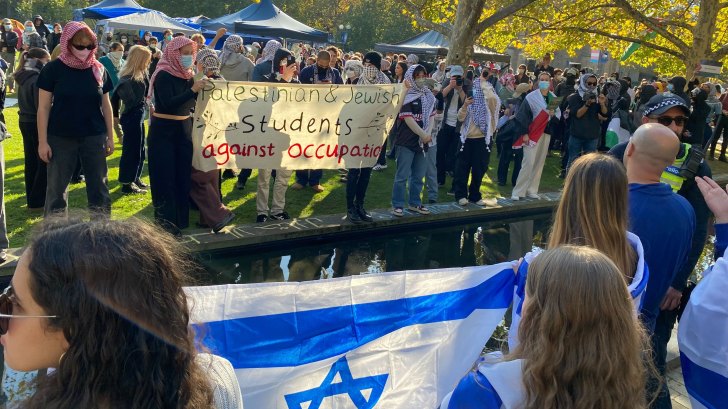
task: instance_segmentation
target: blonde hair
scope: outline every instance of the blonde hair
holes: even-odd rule
[[[578,158],[569,169],[562,195],[554,219],[547,247],[552,248],[565,244],[590,246],[599,250],[608,256],[616,265],[626,278],[631,279],[636,269],[637,255],[627,238],[628,218],[628,183],[624,166],[616,159],[608,155],[592,153]]]
[[[139,45],[135,45],[129,49],[129,54],[126,58],[126,62],[119,72],[119,78],[126,76],[130,76],[135,81],[143,82],[148,74],[149,64],[152,60],[152,53],[149,49],[149,47]]]
[[[526,391],[525,409],[565,409],[588,408],[613,409],[640,409],[646,406],[645,384],[647,375],[644,352],[649,351],[647,338],[634,310],[630,295],[617,268],[607,256],[597,250],[582,246],[563,246],[543,252],[530,264],[526,284],[526,299],[519,331],[520,344],[507,359],[523,359],[523,381]]]
[[[190,38],[191,40],[196,42],[196,41],[198,38],[202,40],[202,43],[204,46],[205,42],[205,38],[202,34],[196,33],[197,34],[193,34]]]

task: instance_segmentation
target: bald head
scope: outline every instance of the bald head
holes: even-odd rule
[[[665,168],[674,162],[678,153],[680,145],[680,141],[673,131],[669,128],[657,123],[649,123],[641,126],[636,130],[630,141],[624,156],[624,163],[630,173],[651,179],[659,181],[661,175]]]

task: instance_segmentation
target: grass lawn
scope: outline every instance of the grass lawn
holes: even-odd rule
[[[4,114],[12,137],[3,142],[6,169],[5,178],[5,200],[8,229],[11,247],[22,247],[35,224],[42,220],[42,214],[28,210],[26,205],[24,181],[24,157],[22,139],[18,126],[17,107],[5,109]],[[323,184],[327,190],[318,194],[309,189],[298,191],[288,190],[286,208],[291,217],[308,217],[314,215],[345,213],[345,183],[339,182],[339,173],[335,170],[326,170],[324,174]],[[133,216],[149,219],[153,216],[151,194],[141,195],[125,195],[120,192],[120,186],[117,181],[121,146],[117,143],[114,154],[108,159],[109,169],[109,184],[112,201],[112,218],[127,218]],[[256,193],[256,170],[243,191],[235,189],[235,179],[225,180],[222,187],[223,201],[236,215],[235,224],[245,224],[254,222],[256,215],[255,199]],[[392,160],[388,169],[373,173],[368,191],[366,203],[367,208],[390,208],[392,184],[395,168]],[[560,167],[560,156],[548,157],[543,173],[540,191],[554,191],[561,187],[563,181],[557,178]],[[500,187],[494,182],[497,163],[496,153],[492,151],[490,168],[483,182],[483,191],[488,197],[497,196],[510,197],[511,186]],[[86,209],[85,184],[77,184],[69,186],[69,203],[71,208]],[[728,165],[716,161],[710,162],[714,173],[728,173]],[[439,202],[453,201],[454,197],[446,195],[446,189],[440,188]],[[195,226],[199,215],[193,211],[190,216],[190,225]],[[144,180],[148,183],[148,177],[145,170]],[[449,177],[446,187],[450,187]]]

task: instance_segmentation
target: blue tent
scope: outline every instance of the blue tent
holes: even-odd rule
[[[214,19],[206,21],[202,23],[203,28],[210,30],[216,30],[223,27],[231,32],[248,34],[263,37],[276,37],[318,42],[328,42],[328,33],[310,27],[292,18],[275,6],[271,0],[262,0],[258,3],[255,3],[237,12]]]
[[[150,11],[133,0],[104,0],[87,8],[74,10],[74,20],[79,21],[85,19],[90,19],[99,20],[113,18],[140,12]]]

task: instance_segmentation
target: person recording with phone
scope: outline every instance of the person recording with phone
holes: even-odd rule
[[[462,67],[457,64],[446,69],[445,81],[441,92],[437,94],[437,110],[442,111],[443,115],[441,128],[437,136],[438,143],[439,147],[437,153],[437,178],[439,186],[444,186],[446,182],[446,177],[448,172],[453,173],[455,168],[455,160],[458,149],[458,145],[460,138],[460,131],[461,123],[458,119],[458,113],[467,98],[472,86],[471,82],[464,78],[464,71]]]
[[[581,76],[577,92],[567,98],[567,103],[570,114],[570,135],[568,145],[568,152],[569,158],[567,168],[567,172],[572,163],[582,154],[596,151],[601,133],[601,123],[598,115],[606,116],[608,112],[606,95],[601,94],[597,95],[597,77],[591,73],[587,73]]]

